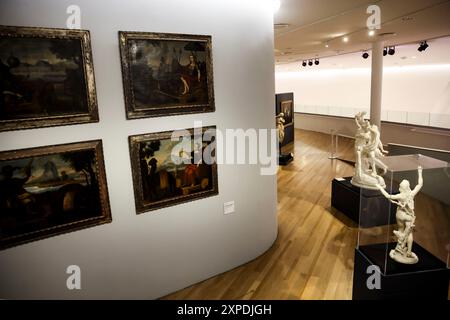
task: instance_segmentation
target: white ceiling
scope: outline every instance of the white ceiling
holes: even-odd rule
[[[372,41],[380,39],[379,33],[392,32],[396,35],[383,37],[385,44],[390,45],[408,43],[416,44],[398,47],[397,52],[394,56],[388,56],[385,60],[387,64],[405,64],[412,63],[407,57],[417,56],[414,63],[442,63],[444,52],[438,53],[438,48],[446,51],[448,57],[450,43],[448,39],[429,41],[430,47],[423,54],[417,51],[418,43],[422,40],[432,39],[450,35],[450,0],[375,0],[371,1],[363,0],[281,0],[281,6],[279,10],[274,16],[274,24],[286,23],[290,26],[283,28],[275,28],[275,56],[277,65],[289,64],[311,58],[320,57],[335,57],[326,59],[321,59],[321,63],[318,67],[325,66],[328,62],[332,65],[346,64],[349,59],[353,61],[355,56],[359,56],[358,62],[364,66],[370,64],[370,59],[365,60],[361,58],[361,50],[370,49]],[[374,37],[369,37],[366,22],[369,16],[366,12],[367,6],[375,3],[381,10],[381,28]],[[341,40],[344,35],[348,36],[349,40],[346,44]],[[339,57],[335,56],[345,53],[355,53]],[[431,52],[436,53],[436,58],[430,57]],[[324,46],[328,41],[329,47]]]

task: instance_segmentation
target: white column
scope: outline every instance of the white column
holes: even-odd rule
[[[377,41],[372,44],[372,54],[371,77],[371,90],[370,113],[370,120],[371,124],[376,124],[381,131],[381,111],[382,89],[383,65],[383,41]]]

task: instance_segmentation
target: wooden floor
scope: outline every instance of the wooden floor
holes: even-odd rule
[[[329,135],[296,129],[294,151],[296,159],[288,165],[280,168],[278,175],[278,213],[279,233],[276,242],[265,254],[244,265],[167,296],[162,299],[352,299],[353,259],[357,236],[357,226],[344,216],[330,207],[331,182],[334,177],[352,175],[354,167],[341,161],[328,159],[330,140]],[[339,156],[350,160],[353,155],[353,140],[339,139]]]

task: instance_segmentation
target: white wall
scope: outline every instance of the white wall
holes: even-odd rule
[[[419,147],[450,151],[450,131],[442,129],[429,129],[407,124],[400,124],[381,122],[381,139],[384,144],[393,143]],[[300,113],[295,113],[295,128],[300,129],[325,133],[329,134],[332,128],[337,134],[350,137],[354,136],[356,129],[355,121],[351,118],[328,116]]]
[[[394,122],[408,123],[412,124],[450,128],[450,64],[443,65],[425,65],[384,68],[382,96],[382,120]],[[352,117],[358,110],[368,110],[370,105],[370,68],[357,68],[353,69],[305,70],[297,72],[276,72],[276,93],[294,92],[296,108],[296,112],[302,112]]]
[[[81,7],[83,29],[88,29],[91,33],[100,123],[0,133],[0,150],[7,150],[103,138],[106,170],[113,221],[112,223],[26,244],[0,252],[0,298],[156,298],[235,267],[257,257],[270,247],[277,235],[276,207],[276,180],[274,176],[261,176],[257,165],[218,165],[220,195],[139,215],[135,215],[132,181],[127,136],[135,134],[193,127],[194,120],[202,120],[204,125],[215,125],[219,128],[274,128],[273,20],[269,5],[256,0],[243,1],[239,0],[215,1],[205,0],[133,0],[123,1],[61,0],[2,0],[0,4],[0,24],[51,27],[65,27],[67,5],[75,4]],[[203,34],[212,34],[216,113],[125,121],[125,115],[117,33],[119,30]],[[66,267],[72,264],[80,265],[82,273],[82,291],[69,291],[66,287]],[[223,202],[236,200],[236,214],[223,215]]]

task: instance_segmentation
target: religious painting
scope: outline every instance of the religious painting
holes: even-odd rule
[[[191,113],[211,112],[215,110],[214,102],[212,56],[211,51],[211,36],[136,32],[128,32],[120,31],[119,36],[123,83],[127,119],[163,116]]]
[[[111,218],[102,150],[102,140],[93,141],[0,152],[0,245],[1,249],[75,230],[105,223],[111,222]]]
[[[79,30],[20,27],[0,26],[0,131],[94,122],[98,122],[98,113],[92,57],[89,31]]]
[[[217,169],[215,158],[215,127],[204,127],[206,128],[153,133],[133,136],[129,136],[130,151],[135,197],[136,210],[138,214],[148,211],[218,194]]]
[[[280,110],[284,115],[285,124],[284,125],[285,127],[293,124],[293,102],[292,100],[288,100],[286,101],[282,101],[281,103]]]

